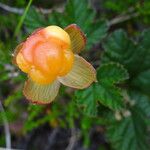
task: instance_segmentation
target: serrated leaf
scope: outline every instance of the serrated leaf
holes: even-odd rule
[[[95,21],[95,18],[96,14],[94,10],[90,8],[90,6],[87,0],[68,0],[68,2],[66,6],[65,13],[64,11],[65,20],[68,20],[68,24],[75,23],[83,30],[87,37],[87,48],[90,49],[92,45],[97,43],[101,41],[106,35],[107,29],[108,31],[108,27],[106,23],[107,22],[101,21]]]
[[[124,107],[123,98],[121,94],[121,90],[112,85],[111,84],[102,82],[103,83],[99,83],[97,91],[98,95],[97,94],[98,100],[98,101],[107,107],[113,110],[119,110],[123,108]]]
[[[126,33],[122,30],[117,30],[111,34],[107,40],[104,45],[105,51],[105,52],[102,58],[103,63],[109,62],[111,61],[118,62],[124,66],[128,71],[131,79],[129,85],[130,83],[131,88],[135,88],[149,95],[150,83],[150,37],[150,30],[145,31],[140,37],[138,41],[134,42],[132,41],[128,38]]]
[[[123,30],[117,30],[110,35],[106,41],[103,46],[104,46],[105,52],[102,58],[102,62],[108,62],[112,61],[117,62],[124,65],[128,70],[130,74],[135,71],[135,73],[138,69],[138,66],[135,67],[135,59],[138,60],[137,55],[137,51],[136,47],[131,40],[129,40],[126,34]]]
[[[83,1],[77,0],[68,0],[65,10],[65,16],[67,21],[68,19],[68,23],[75,23],[79,25],[82,29],[84,29],[91,24],[91,23],[95,16],[95,12],[90,8],[89,7],[89,2],[86,0],[81,0]]]
[[[99,82],[99,93],[98,98],[99,96],[99,101],[106,106],[110,108],[115,110],[120,109],[123,107],[123,97],[122,97],[120,89],[114,86],[116,85],[113,84],[119,83],[127,79],[128,79],[128,74],[126,70],[127,69],[124,69],[122,65],[115,63],[107,63],[109,64],[105,64],[101,65],[97,71],[97,78]]]
[[[149,119],[150,115],[150,100],[148,96],[144,95],[144,94],[137,91],[130,91],[132,90],[129,91],[130,99],[133,101],[131,102],[135,104],[133,105],[137,105],[143,112],[147,118],[145,119]]]
[[[81,0],[83,1],[77,0],[68,0],[68,2],[67,4],[63,15],[62,18],[64,18],[65,22],[63,25],[68,25],[74,23],[76,24],[83,30],[87,37],[87,43],[86,47],[89,49],[90,49],[92,45],[97,43],[100,42],[101,39],[106,36],[106,33],[108,29],[108,27],[104,21],[94,21],[96,14],[94,10],[90,8],[90,5],[89,5],[87,0]],[[57,20],[57,17],[56,18]],[[56,20],[55,21],[56,23]]]
[[[95,90],[96,90],[96,86],[94,85],[92,86],[91,86],[88,88],[84,90],[77,91],[75,94],[75,98],[79,106],[80,105],[82,108],[83,106],[83,111],[86,115],[91,116],[96,116],[97,114],[97,94]]]
[[[102,103],[104,105],[109,108],[113,110],[118,110],[123,108],[124,106],[122,94],[120,89],[113,84],[117,83],[121,83],[120,82],[125,80],[128,78],[128,74],[126,70],[121,65],[114,63],[109,63],[101,66],[98,70],[97,79],[98,77],[98,83],[93,84],[91,87],[85,90],[80,91],[76,92],[76,99],[79,105],[83,106],[84,108],[84,113],[88,115],[95,116],[97,115],[98,109],[97,111],[98,102]]]
[[[137,89],[150,96],[150,69],[145,71],[144,71],[137,76],[137,77],[132,80],[131,85],[135,87]]]
[[[64,28],[69,25],[65,18],[64,17],[63,13],[58,13],[60,12],[53,11],[51,15],[48,16],[48,22],[51,26],[51,24],[59,26],[63,28]]]
[[[106,64],[105,64],[100,67],[97,72],[97,78],[99,81],[99,82],[103,81],[104,82],[108,80],[109,82],[114,83],[118,83],[125,80],[126,78],[127,80],[129,76],[128,75],[127,70],[123,68],[123,66],[117,63],[112,63],[114,62]]]
[[[107,34],[108,26],[107,26],[105,21],[96,21],[98,22],[93,22],[95,23],[90,26],[92,27],[87,28],[87,32],[85,28],[85,32],[87,36],[87,49],[90,49],[93,44],[96,44],[100,42]]]
[[[103,56],[103,62],[113,61],[118,62],[124,65],[128,70],[131,75],[136,75],[136,74],[141,72],[146,69],[150,68],[150,62],[149,64],[150,56],[150,30],[144,32],[140,38],[140,40],[137,45],[136,42],[131,41],[127,36],[127,34],[122,30],[118,30],[112,33],[104,44],[105,52]]]
[[[124,118],[120,121],[115,121],[110,123],[110,127],[108,131],[109,139],[114,149],[119,150],[148,150],[149,148],[146,135],[147,133],[145,121],[147,121],[150,114],[149,93],[149,88],[150,90],[149,84],[150,78],[149,71],[150,67],[149,58],[150,36],[149,31],[145,32],[140,39],[138,44],[133,42],[129,39],[124,31],[120,30],[112,34],[107,41],[105,47],[106,51],[102,59],[103,63],[107,63],[113,61],[121,64],[127,68],[130,74],[131,78],[128,82],[130,93],[131,99],[131,106],[126,107],[130,107],[131,115],[130,117]],[[122,77],[128,78],[124,73],[123,77],[121,72],[115,68],[114,72],[110,67],[104,69],[102,64],[101,75],[98,71],[98,78],[100,86],[99,88],[99,94],[102,98],[99,99],[101,103],[109,107],[113,105],[115,101],[111,101],[116,97],[110,96],[111,100],[107,101],[105,96],[102,97],[102,93],[105,93],[110,95],[114,88],[108,88],[107,86],[105,90],[102,89],[108,84],[110,87],[109,83],[117,83],[115,77],[119,80],[123,82]],[[137,92],[131,93],[131,90],[135,89],[144,92],[142,93]],[[116,93],[117,99],[119,97]],[[107,93],[105,92],[107,88]],[[118,92],[119,94],[122,92]],[[145,93],[146,95],[142,94]],[[83,103],[83,98],[82,101]]]
[[[108,85],[104,84],[105,85],[100,84],[96,83],[98,84],[94,84],[87,89],[81,91],[77,91],[75,95],[76,95],[76,100],[79,106],[83,106],[83,111],[86,115],[91,116],[97,116],[98,114],[98,102],[99,102],[105,106],[113,110],[117,110],[123,108],[123,103],[122,98],[121,91],[113,86]]]
[[[138,53],[139,58],[138,62],[137,62],[139,66],[138,70],[140,71],[138,72],[142,72],[150,69],[150,29],[146,30],[141,34],[141,36],[139,37],[138,44],[138,52],[140,51],[139,55]]]
[[[135,107],[130,110],[131,111],[131,115],[130,117],[122,118],[122,120],[120,121],[112,120],[114,121],[110,122],[107,132],[107,136],[111,143],[112,147],[116,150],[148,150],[149,148],[147,141],[147,130],[145,122],[143,119],[143,112],[141,112],[139,108]]]

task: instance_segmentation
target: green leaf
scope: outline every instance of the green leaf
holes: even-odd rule
[[[57,127],[58,124],[60,127],[64,127],[65,123],[64,124],[65,120],[63,118],[61,121],[60,116],[62,115],[62,111],[64,113],[62,109],[63,109],[61,104],[55,103],[54,103],[50,105],[50,108],[49,106],[41,105],[29,105],[28,110],[28,117],[25,121],[24,128],[23,128],[25,132],[30,131],[38,127],[39,127],[44,124],[47,123],[51,126],[53,127]],[[65,110],[68,106],[68,105],[65,107]]]
[[[29,114],[28,115],[27,121],[26,119],[24,126],[24,130],[25,132],[30,131],[33,129],[34,129],[43,124],[46,122],[48,122],[48,120],[47,116],[42,116],[41,113],[42,115],[45,108],[45,106],[41,105],[29,105],[28,110]],[[41,116],[43,117],[38,117]]]
[[[137,77],[133,79],[131,83],[132,85],[132,86],[136,87],[136,88],[144,93],[149,95],[150,97],[150,69],[145,71],[144,71],[137,76]]]
[[[109,64],[105,64],[100,67],[97,72],[98,83],[93,84],[92,86],[85,90],[79,91],[76,92],[76,99],[79,105],[83,106],[84,108],[84,113],[88,115],[96,116],[98,111],[97,109],[98,103],[99,102],[106,106],[107,107],[113,110],[117,110],[123,108],[124,104],[123,102],[123,98],[121,92],[121,90],[113,84],[119,83],[127,79],[128,78],[128,74],[126,70],[121,65],[114,63],[107,63]]]
[[[150,46],[149,42],[150,36],[150,30],[148,30],[142,34],[142,35],[140,38],[140,42],[137,41],[138,43],[132,41],[127,37],[126,33],[122,30],[117,30],[110,35],[108,39],[104,45],[104,47],[106,51],[103,58],[104,60],[102,61],[111,61],[113,60],[125,65],[125,66],[131,73],[134,71],[138,72],[142,70],[150,67],[149,61],[148,61],[150,57],[149,46]],[[140,64],[139,66],[136,64]],[[144,59],[145,58],[147,59]],[[135,70],[136,69],[138,70]]]
[[[126,70],[127,68],[130,74],[137,72],[138,68],[138,64],[136,67],[135,64],[135,60],[137,61],[138,59],[137,54],[138,56],[136,47],[130,39],[129,40],[126,34],[123,30],[117,30],[110,35],[106,41],[103,46],[104,46],[105,52],[102,58],[102,62],[108,62],[112,61],[117,62],[125,66]]]
[[[113,63],[104,64],[98,69],[97,74],[97,78],[99,82],[103,81],[104,82],[108,80],[111,83],[109,84],[118,83],[122,81],[123,81],[129,77],[128,74],[127,70],[123,68],[123,66],[117,63],[115,63],[111,62]]]
[[[147,132],[146,127],[146,122],[148,122],[150,114],[150,101],[149,97],[150,95],[149,91],[150,87],[150,36],[150,30],[145,31],[139,38],[136,42],[134,42],[128,38],[126,33],[122,29],[114,32],[109,36],[104,45],[105,50],[104,54],[102,58],[102,63],[107,63],[113,61],[121,64],[128,70],[130,77],[126,84],[128,87],[128,91],[130,99],[127,103],[126,107],[131,110],[131,117],[124,118],[120,121],[113,121],[110,125],[108,132],[108,136],[112,146],[116,150],[147,150],[149,149],[146,136]],[[110,76],[114,76],[111,73]]]
[[[91,116],[96,116],[97,114],[97,96],[96,85],[94,84],[95,85],[91,86],[88,88],[84,90],[77,91],[75,94],[75,98],[78,104],[79,105],[83,107],[83,111],[86,115]]]
[[[68,23],[69,24],[75,23],[76,24],[83,30],[87,37],[87,48],[90,49],[92,45],[97,43],[101,41],[106,35],[107,29],[108,31],[108,25],[107,27],[106,22],[98,20],[99,21],[95,21],[96,14],[94,10],[90,8],[90,6],[87,0],[68,0],[64,14],[65,19]]]
[[[150,95],[149,91],[150,87],[150,30],[148,30],[144,32],[143,33],[136,42],[131,41],[123,30],[118,30],[114,32],[109,36],[104,45],[105,50],[104,54],[102,58],[102,62],[104,63],[112,61],[117,62],[118,62],[124,66],[128,71],[130,75],[130,83],[131,88],[134,88],[139,90],[143,92],[148,95]]]
[[[147,130],[145,122],[143,118],[143,112],[137,107],[135,107],[130,110],[131,112],[131,116],[124,118],[120,121],[113,120],[113,121],[109,123],[109,126],[107,132],[107,136],[111,143],[112,147],[116,150],[148,150],[149,148],[147,141]]]
[[[89,28],[85,29],[85,32],[87,36],[87,49],[90,49],[93,44],[96,44],[102,41],[102,40],[107,34],[108,27],[107,26],[105,21],[100,21],[102,20],[95,22],[92,24],[91,25]]]
[[[150,100],[148,96],[144,95],[141,93],[137,91],[132,91],[130,90],[129,92],[130,98],[132,101],[134,105],[136,105],[142,110],[146,117],[146,119],[149,119],[150,115]]]
[[[150,29],[146,30],[141,34],[141,36],[139,38],[138,42],[137,40],[138,44],[138,51],[140,51],[140,54],[138,54],[139,58],[139,61],[137,62],[139,66],[139,72],[142,72],[147,70],[150,69]]]
[[[61,27],[64,28],[69,25],[65,18],[64,19],[64,15],[61,13],[54,11],[53,11],[51,15],[48,16],[48,21],[49,25],[56,25]]]
[[[124,107],[123,98],[121,92],[121,90],[120,89],[115,87],[115,86],[105,83],[100,83],[97,88],[98,88],[97,91],[98,95],[97,95],[99,102],[106,106],[107,107],[113,110],[119,110],[123,108]]]
[[[87,26],[91,26],[90,25],[93,20],[95,16],[95,11],[90,8],[89,9],[89,4],[87,0],[81,0],[83,1],[77,0],[68,0],[65,10],[65,15],[66,19],[68,22],[68,23],[72,24],[70,23],[75,23],[81,27],[82,29],[86,29]]]
[[[28,31],[31,32],[38,28],[43,27],[45,27],[47,24],[45,18],[44,20],[44,16],[43,16],[39,13],[37,11],[34,7],[31,7],[28,12],[26,17],[24,23],[27,27]]]
[[[123,98],[121,92],[121,90],[114,85],[118,83],[119,83],[127,79],[128,79],[128,74],[126,70],[127,69],[124,69],[122,65],[115,63],[109,63],[107,64],[103,64],[97,71],[97,78],[99,82],[99,93],[98,98],[101,103],[110,108],[115,110],[117,109],[121,109],[123,106]]]

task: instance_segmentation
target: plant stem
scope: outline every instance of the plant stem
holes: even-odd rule
[[[21,28],[25,18],[30,7],[33,0],[29,0],[29,2],[25,9],[25,10],[16,28],[14,33],[14,37],[15,35],[16,37],[19,32]]]
[[[139,14],[141,13],[136,12],[132,14],[130,14],[122,15],[115,18],[114,18],[108,22],[108,26],[113,26],[113,25],[127,21],[133,18],[135,18],[141,15]]]

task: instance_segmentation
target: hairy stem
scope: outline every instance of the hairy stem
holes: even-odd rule
[[[14,34],[15,37],[19,32],[23,23],[29,9],[31,5],[33,0],[29,0],[29,2],[25,9],[25,10],[16,28]]]

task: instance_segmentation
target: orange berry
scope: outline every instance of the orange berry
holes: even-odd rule
[[[70,38],[67,32],[57,26],[50,26],[39,30],[33,34],[29,37],[28,37],[20,51],[17,55],[16,60],[17,58],[17,63],[19,67],[23,72],[28,73],[30,78],[34,81],[40,84],[48,84],[54,81],[57,77],[61,76],[65,76],[71,69],[73,64],[74,58],[73,51],[72,53],[71,47],[71,43]]]

